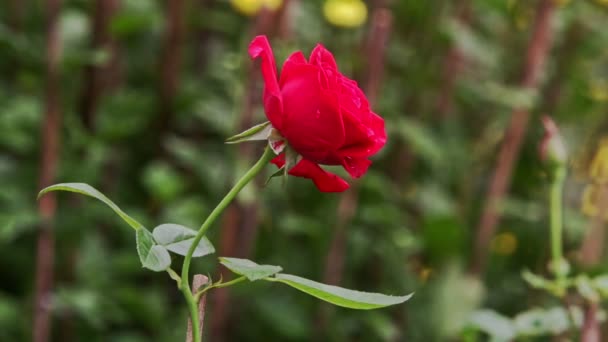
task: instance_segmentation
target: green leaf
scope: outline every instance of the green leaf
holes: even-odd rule
[[[549,286],[549,281],[546,279],[531,272],[527,270],[524,270],[521,275],[524,280],[532,287],[538,289],[547,289]]]
[[[581,327],[583,322],[583,312],[577,306],[571,306],[568,311],[561,307],[555,307],[547,309],[534,308],[518,314],[513,319],[513,323],[518,337],[530,337],[541,336],[549,334],[555,336],[567,331],[573,327]]]
[[[440,143],[440,139],[430,130],[417,120],[402,118],[401,117],[392,128],[405,142],[412,146],[413,150],[419,155],[431,163],[436,164],[445,158],[445,148],[442,147]]]
[[[522,277],[532,288],[545,290],[559,297],[564,296],[566,288],[559,281],[555,280],[546,279],[542,277],[532,273],[525,269],[522,273]]]
[[[267,122],[260,124],[252,127],[243,132],[226,139],[225,143],[229,144],[233,144],[240,143],[245,141],[260,140],[267,140],[271,133],[273,128],[268,120]]]
[[[465,55],[468,59],[473,60],[481,66],[488,68],[494,68],[499,60],[499,55],[497,49],[489,48],[489,41],[484,40],[481,35],[472,30],[469,25],[464,25],[460,20],[452,19],[445,22],[442,26],[442,30],[455,44]]]
[[[372,293],[350,290],[335,286],[320,283],[296,276],[287,274],[278,274],[273,278],[266,278],[265,280],[282,282],[299,290],[313,296],[338,306],[354,309],[359,309],[366,310],[379,308],[402,303],[410,299],[414,293],[404,296],[392,296],[376,293]]]
[[[171,265],[171,258],[166,248],[157,244],[156,243],[152,234],[144,228],[136,230],[136,242],[137,250],[142,266],[156,272],[165,271]]]
[[[584,298],[591,302],[599,302],[600,298],[599,294],[594,287],[592,281],[587,275],[581,275],[576,278],[575,283],[577,289],[580,295]]]
[[[187,253],[197,233],[195,230],[176,224],[163,224],[154,228],[153,233],[154,240],[160,245],[164,247],[168,250],[177,254],[185,256]],[[201,257],[215,252],[214,246],[211,243],[206,237],[203,237],[196,247],[192,256],[195,257]]]
[[[260,265],[250,260],[244,259],[234,258],[220,257],[220,263],[235,273],[247,277],[251,281],[253,281],[269,277],[283,270],[280,266],[266,265]]]
[[[473,312],[469,320],[469,324],[475,327],[479,330],[486,333],[492,337],[491,341],[512,341],[517,335],[514,324],[512,320],[492,310],[483,309]]]
[[[504,85],[497,82],[488,81],[477,84],[478,87],[474,90],[479,97],[503,106],[510,108],[517,108],[528,109],[533,108],[538,99],[538,92],[531,88],[523,88]]]
[[[594,287],[602,296],[603,297],[608,297],[608,275],[604,274],[605,275],[600,275],[594,278],[593,278],[592,282]]]
[[[45,188],[40,191],[38,195],[38,198],[51,191],[66,191],[78,193],[95,198],[106,204],[108,206],[129,225],[133,228],[137,230],[144,228],[141,224],[121,210],[117,205],[96,189],[85,183],[60,183]]]

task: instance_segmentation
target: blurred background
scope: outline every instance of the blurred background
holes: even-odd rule
[[[547,172],[538,156],[541,114],[553,115],[571,152],[565,196],[565,251],[576,272],[601,274],[607,270],[604,249],[608,144],[608,1],[604,0],[391,0],[2,0],[0,12],[0,341],[184,341],[186,306],[172,279],[141,268],[131,229],[96,200],[62,193],[36,201],[37,190],[56,182],[86,182],[98,188],[148,228],[168,221],[196,228],[228,189],[262,152],[263,144],[223,145],[224,138],[265,120],[261,104],[262,87],[259,67],[250,62],[246,49],[253,36],[266,33],[272,42],[279,68],[286,55],[298,49],[308,54],[319,41],[334,53],[341,71],[358,81],[387,125],[389,140],[366,175],[343,194],[320,193],[309,180],[290,178],[286,188],[278,182],[249,186],[209,233],[219,256],[245,257],[261,263],[280,265],[290,273],[349,288],[395,294],[417,293],[408,303],[378,311],[356,311],[332,307],[283,285],[264,283],[211,291],[204,329],[208,341],[551,341],[565,333],[561,301],[528,286],[520,276],[523,269],[546,275],[549,256]],[[193,272],[231,278],[211,256],[194,260]]]

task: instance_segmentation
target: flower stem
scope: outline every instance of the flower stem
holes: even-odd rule
[[[197,300],[193,294],[189,282],[189,270],[192,257],[196,247],[214,222],[236,196],[256,175],[260,173],[263,169],[274,156],[272,151],[267,145],[262,156],[241,178],[212,211],[199,229],[184,259],[181,275],[181,284],[180,288],[188,304],[190,314],[191,318],[194,338],[194,342],[201,342],[201,336],[198,315]]]
[[[201,342],[202,337],[200,324],[199,317],[199,312],[197,302],[192,293],[189,284],[183,287],[183,282],[180,288],[186,300],[188,307],[191,322],[192,326],[192,332],[193,342]]]
[[[562,211],[562,202],[564,182],[566,177],[566,168],[562,166],[555,169],[551,185],[550,196],[550,217],[551,249],[552,257],[551,268],[559,280],[563,280],[568,271],[568,266],[565,260],[564,260],[562,247],[563,243],[562,238],[563,234]]]

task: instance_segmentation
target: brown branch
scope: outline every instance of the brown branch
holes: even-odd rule
[[[366,42],[367,60],[367,70],[364,81],[364,89],[369,101],[370,105],[376,105],[384,70],[385,65],[384,61],[392,24],[392,16],[391,12],[388,8],[378,7],[373,11],[368,38]]]
[[[601,342],[601,333],[600,324],[598,318],[598,304],[594,302],[589,302],[586,306],[584,316],[583,325],[581,333],[581,342]]]
[[[559,106],[562,96],[562,88],[567,82],[570,70],[572,65],[575,61],[581,40],[586,36],[584,27],[580,22],[576,21],[567,28],[563,42],[559,48],[555,53],[556,58],[555,67],[555,73],[548,83],[549,85],[543,95],[544,102],[542,112],[552,116]]]
[[[10,0],[8,4],[10,14],[8,18],[8,26],[12,32],[20,32],[22,28],[23,20],[23,16],[25,11],[24,6],[26,1],[20,0]]]
[[[23,23],[23,19],[25,11],[24,4],[25,6],[25,1],[21,0],[11,0],[8,4],[8,9],[9,13],[8,20],[8,27],[13,35],[17,35],[21,34]],[[10,67],[8,71],[9,75],[7,75],[9,78],[14,80],[19,69],[20,63],[19,59],[16,55],[10,62]]]
[[[46,45],[46,70],[45,113],[42,130],[42,156],[39,183],[40,188],[51,185],[54,181],[58,162],[59,150],[59,139],[61,120],[59,101],[59,67],[61,47],[59,38],[58,19],[62,0],[46,0],[46,22],[47,26]],[[56,209],[56,199],[54,194],[50,193],[39,200],[39,211],[42,221],[38,236],[36,267],[36,286],[34,303],[33,336],[33,342],[47,342],[50,337],[50,299],[53,280],[54,252],[53,221]]]
[[[118,0],[96,0],[94,4],[92,26],[92,48],[96,50],[104,49],[108,52],[110,56],[107,62],[103,65],[96,65],[90,64],[85,68],[84,77],[84,87],[80,103],[80,112],[83,123],[88,130],[94,131],[94,115],[101,97],[108,81],[108,77],[111,76],[110,69],[116,57],[116,46],[111,37],[108,27],[111,18],[114,14],[118,7]]]
[[[580,249],[580,263],[584,266],[590,267],[598,264],[601,260],[604,251],[605,231],[604,223],[605,217],[604,213],[608,207],[608,185],[604,184],[595,184],[598,188],[597,205],[597,209],[598,215],[591,220],[591,224]]]
[[[500,218],[499,207],[509,187],[514,166],[519,154],[522,143],[526,132],[530,114],[528,110],[519,107],[512,114],[510,124],[506,131],[498,156],[497,164],[486,195],[485,204],[478,227],[473,256],[470,269],[473,274],[483,274],[486,264],[489,244]],[[525,88],[538,88],[539,78],[544,67],[551,44],[551,23],[555,10],[554,0],[541,0],[538,8],[534,27],[531,39],[529,43],[522,77],[520,85]]]
[[[293,24],[294,20],[293,15],[299,5],[299,0],[283,0],[282,6],[280,8],[277,14],[278,18],[278,27],[276,35],[283,41],[288,41],[292,39],[293,35]]]
[[[207,49],[209,44],[210,32],[206,28],[202,27],[198,27],[195,33],[196,37],[195,59],[194,66],[198,73],[204,72],[204,69],[207,64],[208,53]],[[196,5],[196,9],[200,15],[205,15],[209,10],[213,4],[213,0],[198,0]]]
[[[445,58],[443,74],[443,80],[439,98],[437,104],[437,110],[439,119],[444,118],[452,111],[454,92],[457,79],[463,68],[466,62],[465,57],[457,44],[453,43],[450,48]],[[461,25],[468,26],[471,20],[471,6],[469,1],[464,0],[459,3],[457,11],[457,20]]]
[[[192,289],[193,293],[196,293],[204,287],[208,282],[208,277],[200,274],[196,274],[193,278]],[[205,311],[206,301],[206,292],[201,297],[198,304],[199,314],[199,324],[201,336],[202,338],[203,332]],[[192,321],[190,317],[188,320],[187,327],[186,342],[194,342],[192,327]]]
[[[237,251],[238,231],[240,220],[240,212],[237,204],[234,201],[226,210],[222,220],[220,238],[219,255],[239,256]],[[226,340],[225,336],[228,324],[228,319],[230,315],[229,297],[228,288],[218,288],[213,290],[212,301],[213,313],[211,317],[211,339],[215,341],[221,341]]]
[[[186,4],[186,0],[166,0],[167,8],[166,28],[164,35],[161,54],[160,67],[159,93],[160,109],[159,117],[157,123],[157,132],[162,133],[168,129],[173,115],[175,97],[177,93],[179,81],[182,56],[183,44],[185,33],[185,23],[184,19]],[[159,143],[161,139],[158,139]]]

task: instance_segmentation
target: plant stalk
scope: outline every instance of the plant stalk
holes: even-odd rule
[[[551,256],[552,260],[551,265],[552,270],[556,276],[560,285],[564,285],[563,281],[568,271],[566,262],[563,256],[563,210],[562,206],[564,182],[566,177],[566,167],[560,166],[555,169],[552,180],[550,192],[550,227],[551,249]]]
[[[188,305],[192,323],[192,329],[194,342],[201,342],[201,338],[197,300],[193,294],[189,282],[189,270],[192,256],[196,247],[214,222],[224,210],[243,188],[258,174],[259,174],[274,156],[272,150],[267,146],[259,160],[242,176],[233,187],[213,210],[201,226],[191,245],[185,258],[182,268],[181,279],[182,279],[180,289],[184,295]]]

